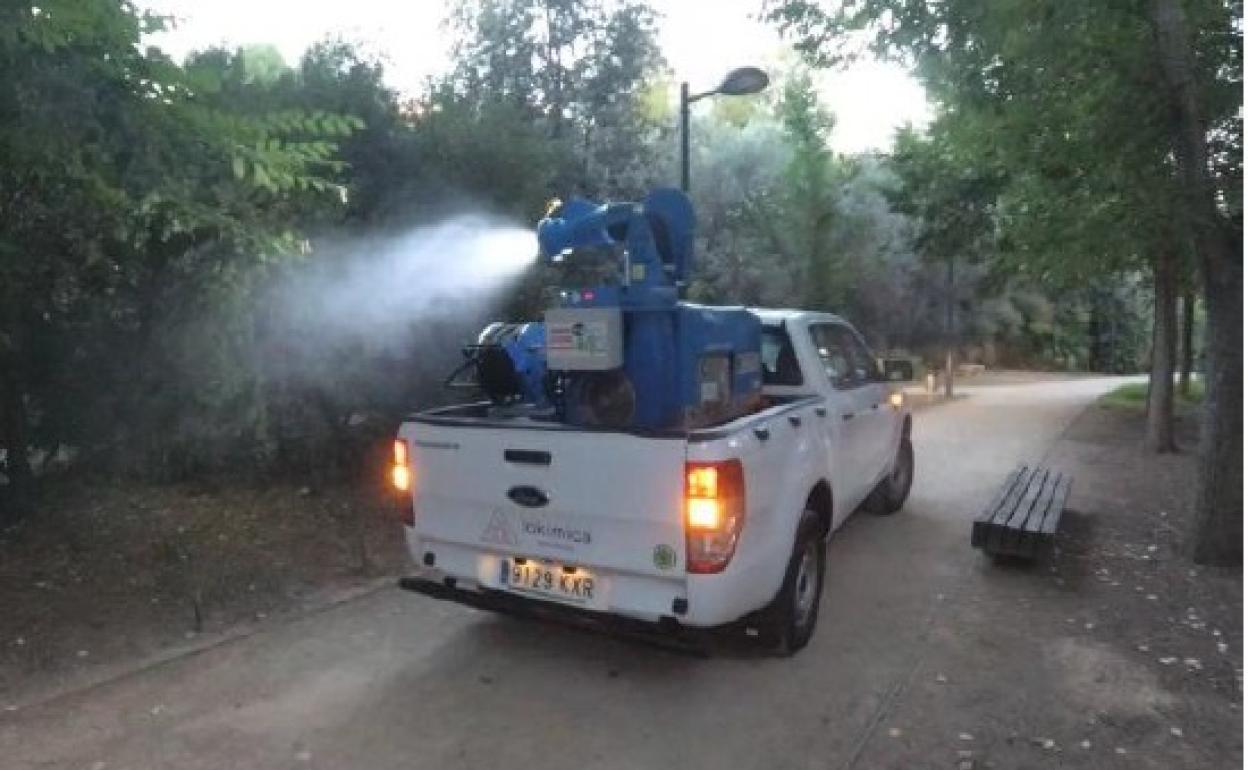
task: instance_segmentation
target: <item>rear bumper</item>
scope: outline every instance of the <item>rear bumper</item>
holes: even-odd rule
[[[608,590],[604,605],[588,609],[539,598],[533,599],[507,590],[499,584],[499,559],[510,555],[493,549],[421,537],[412,528],[406,528],[407,544],[414,564],[417,576],[406,580],[421,581],[435,586],[428,589],[413,587],[412,589],[439,598],[494,610],[499,602],[600,619],[617,618],[646,628],[720,629],[744,622],[751,625],[758,608],[743,605],[739,582],[734,582],[733,575],[672,575],[668,577],[642,575],[606,569],[591,564],[584,566],[607,581]],[[735,581],[748,580],[748,575],[735,575]],[[737,557],[742,566],[746,562]]]
[[[612,570],[597,565],[581,563],[597,576],[605,579],[608,588],[606,598],[591,610],[656,623],[666,616],[676,617],[683,625],[709,625],[696,620],[689,611],[688,588],[684,575],[673,575],[669,577],[650,576]],[[499,584],[499,559],[532,555],[511,553],[504,549],[489,548],[419,536],[409,528],[406,533],[409,552],[420,574],[425,577],[433,576],[436,582],[450,577],[460,589],[471,589],[512,595]],[[577,563],[571,559],[562,563]]]
[[[654,621],[583,609],[572,606],[534,599],[504,591],[485,588],[472,584],[465,588],[452,576],[416,575],[399,578],[400,588],[441,600],[453,602],[476,608],[524,618],[546,620],[618,634],[642,638],[648,641],[677,646],[686,651],[703,652],[713,636],[726,629],[697,628],[683,625],[673,616],[662,616]]]

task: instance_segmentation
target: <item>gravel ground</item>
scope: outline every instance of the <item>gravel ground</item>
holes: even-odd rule
[[[996,562],[983,557],[947,597],[948,610],[935,616],[928,645],[899,705],[884,718],[879,739],[857,760],[856,767],[1063,768],[1239,768],[1242,764],[1242,575],[1195,568],[1181,552],[1191,495],[1196,431],[1194,415],[1185,412],[1179,424],[1184,453],[1159,456],[1142,449],[1143,416],[1141,412],[1095,405],[1082,414],[1044,456],[1044,462],[1075,475],[1075,487],[1055,551],[1036,566]],[[932,752],[942,736],[944,750]]]
[[[325,600],[368,583],[372,576],[397,573],[405,562],[395,518],[385,498],[343,486],[316,489],[280,484],[261,488],[84,484],[56,490],[37,514],[0,535],[0,692],[13,697],[32,688],[55,688],[108,669],[261,622],[322,604]]]
[[[129,623],[168,630],[166,641],[183,637],[190,623],[183,598],[168,615],[109,614],[110,607],[129,606],[101,587],[109,579],[122,597],[186,596],[181,567],[152,573],[143,548],[123,552],[134,566],[80,574],[81,583],[66,583],[72,552],[15,568],[14,549],[55,546],[53,531],[0,545],[1,592],[50,598],[40,644],[56,644],[58,629],[73,629],[49,669],[8,668],[19,688],[0,691],[0,765],[9,768],[475,768],[505,761],[549,769],[593,767],[920,768],[1229,768],[1241,766],[1242,578],[1192,569],[1178,550],[1190,488],[1192,455],[1154,456],[1141,451],[1139,414],[1087,406],[1121,379],[1046,380],[965,388],[966,397],[915,413],[917,469],[913,498],[897,516],[851,518],[832,540],[820,627],[809,648],[791,660],[730,651],[699,659],[605,635],[494,616],[385,588],[309,613],[280,589],[262,592],[287,614],[255,621],[247,563],[281,562],[271,585],[312,589],[360,581],[352,503],[329,492],[271,491],[289,502],[289,541],[261,524],[277,499],[248,504],[222,493],[207,498],[198,520],[226,516],[267,546],[230,549],[241,558],[210,573],[245,591],[218,591],[206,623],[222,630],[249,611],[249,632],[128,670],[124,675],[76,689],[62,667],[90,669],[99,649],[142,661],[146,646],[130,650],[116,639],[146,638]],[[970,521],[1015,463],[1043,461],[1075,473],[1075,488],[1055,554],[1033,567],[995,563],[969,547]],[[36,603],[28,603],[23,630],[4,628],[8,641],[40,622]],[[123,576],[165,575],[152,586],[129,586]],[[378,526],[370,554],[386,553],[386,527]],[[402,562],[373,557],[374,572]],[[166,514],[136,519],[140,532]],[[88,643],[85,662],[70,651]],[[0,605],[7,624],[14,604]]]

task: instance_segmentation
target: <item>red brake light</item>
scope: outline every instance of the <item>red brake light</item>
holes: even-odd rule
[[[744,523],[745,511],[745,490],[742,466],[738,459],[720,462],[691,462],[686,464],[685,520],[687,553],[686,564],[688,572],[705,574],[721,572],[732,558]]]

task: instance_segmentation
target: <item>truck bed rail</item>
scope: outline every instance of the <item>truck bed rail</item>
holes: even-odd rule
[[[771,397],[772,405],[764,409],[722,424],[698,429],[661,429],[589,427],[568,425],[532,414],[519,414],[500,416],[490,413],[496,408],[489,400],[436,408],[409,415],[405,421],[431,425],[476,428],[495,428],[566,432],[589,432],[623,434],[655,439],[684,440],[690,442],[712,441],[757,426],[801,408],[823,402],[824,398],[817,395]]]

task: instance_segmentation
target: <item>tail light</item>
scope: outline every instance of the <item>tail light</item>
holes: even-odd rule
[[[744,523],[745,511],[745,488],[742,466],[738,459],[720,462],[692,462],[686,464],[685,523],[687,551],[686,566],[689,572],[704,574],[722,572],[732,558]]]
[[[390,483],[396,491],[402,494],[401,502],[403,522],[409,527],[415,525],[413,503],[410,495],[412,488],[412,476],[408,443],[402,439],[396,439],[393,443],[393,459],[390,469]]]

